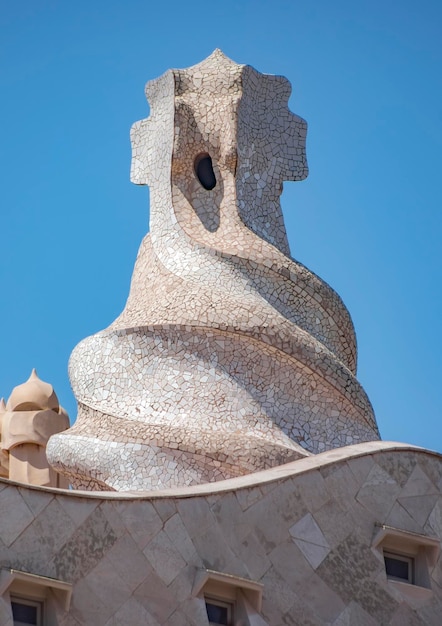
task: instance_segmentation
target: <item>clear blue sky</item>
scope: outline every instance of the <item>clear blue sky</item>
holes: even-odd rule
[[[237,62],[250,64],[262,72],[284,74],[292,83],[291,109],[309,122],[307,149],[311,176],[303,183],[286,183],[282,201],[293,256],[335,287],[350,310],[357,330],[359,349],[359,378],[373,403],[383,438],[409,442],[442,451],[441,407],[442,235],[441,201],[442,107],[442,5],[439,0],[335,1],[298,2],[294,0],[195,2],[18,0],[3,3],[0,18],[1,227],[0,260],[0,395],[6,396],[36,368],[42,378],[51,382],[73,421],[76,411],[67,376],[67,363],[71,350],[79,340],[106,327],[124,307],[138,246],[148,227],[148,190],[129,183],[131,123],[148,115],[143,84],[171,67],[187,67],[200,61],[218,47]]]

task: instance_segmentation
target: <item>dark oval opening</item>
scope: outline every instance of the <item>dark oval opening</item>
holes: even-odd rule
[[[197,156],[194,163],[194,167],[195,173],[201,185],[207,190],[212,190],[216,185],[216,178],[213,169],[211,156],[207,154],[202,154]]]

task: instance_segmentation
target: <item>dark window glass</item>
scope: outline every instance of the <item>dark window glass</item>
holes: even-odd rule
[[[411,566],[411,562],[407,560],[403,560],[394,558],[392,557],[386,556],[384,557],[387,576],[399,579],[406,581],[411,581],[410,570]]]
[[[213,604],[206,602],[206,606],[209,622],[221,625],[228,625],[228,608],[226,607]]]
[[[23,604],[16,602],[11,602],[11,604],[14,622],[19,622],[24,624],[37,625],[37,607],[31,605]]]
[[[194,165],[196,175],[199,181],[203,187],[207,190],[212,190],[216,185],[216,178],[213,170],[212,161],[211,157],[207,154],[203,154],[196,157]]]

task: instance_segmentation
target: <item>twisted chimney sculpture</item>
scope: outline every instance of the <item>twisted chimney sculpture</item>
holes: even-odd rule
[[[115,490],[147,490],[214,481],[264,469],[329,449],[380,438],[370,402],[356,378],[356,342],[351,318],[340,298],[326,283],[291,258],[279,200],[284,180],[302,180],[308,175],[305,151],[306,123],[287,109],[291,86],[284,77],[261,74],[249,66],[237,65],[217,50],[202,63],[184,70],[171,70],[148,84],[145,91],[151,107],[150,117],[135,124],[130,132],[133,151],[131,178],[134,183],[151,187],[150,231],[139,249],[126,308],[109,328],[80,342],[70,358],[70,377],[78,403],[78,419],[72,428],[51,438],[46,454],[55,468],[67,476],[75,488]]]

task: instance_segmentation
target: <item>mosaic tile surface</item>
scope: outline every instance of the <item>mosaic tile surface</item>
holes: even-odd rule
[[[287,109],[291,88],[286,78],[261,74],[249,66],[235,64],[217,50],[207,60],[186,70],[171,70],[145,87],[152,114],[132,127],[132,182],[151,187],[150,231],[141,244],[132,279],[129,297],[123,313],[109,328],[79,343],[70,359],[70,379],[80,407],[74,428],[51,438],[46,454],[55,468],[67,476],[75,487],[114,490],[164,488],[219,480],[270,467],[329,449],[380,438],[370,402],[356,379],[356,342],[351,317],[339,297],[327,284],[291,258],[279,200],[284,180],[302,180],[308,175],[305,152],[306,122]],[[207,168],[209,185],[200,173],[201,162]]]

